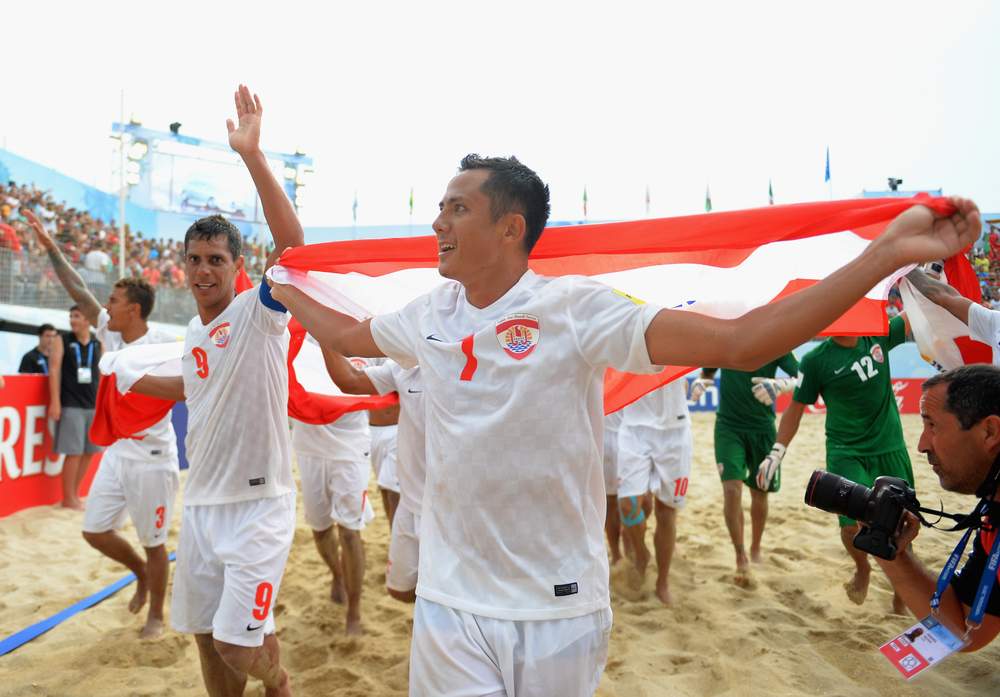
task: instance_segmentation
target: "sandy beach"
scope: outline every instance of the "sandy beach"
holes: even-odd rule
[[[772,497],[763,564],[754,566],[754,586],[744,589],[733,584],[733,553],[722,518],[722,494],[712,452],[712,415],[695,414],[695,460],[686,508],[679,518],[678,544],[671,575],[675,607],[665,609],[653,596],[653,572],[640,590],[628,587],[625,567],[612,569],[614,624],[607,668],[597,694],[602,697],[804,695],[847,697],[969,695],[1000,695],[1000,642],[975,654],[956,656],[908,685],[878,652],[878,646],[915,621],[891,613],[888,585],[876,571],[866,604],[851,605],[842,587],[853,567],[839,542],[835,516],[805,507],[801,498],[810,473],[824,464],[823,417],[807,416],[785,460],[782,491]],[[295,541],[276,608],[279,637],[296,694],[306,697],[384,697],[406,695],[409,633],[413,608],[390,599],[383,590],[389,527],[382,511],[364,534],[368,553],[363,615],[367,633],[362,639],[343,636],[344,609],[329,602],[329,575],[316,552],[300,506]],[[0,695],[68,697],[158,695],[185,697],[204,694],[194,641],[171,631],[152,643],[136,640],[143,619],[127,613],[131,586],[0,660]],[[125,570],[89,548],[79,534],[80,513],[46,507],[25,511],[0,520],[0,637],[4,637],[58,611],[123,576]],[[973,501],[941,493],[935,477],[915,448],[920,427],[919,416],[902,417],[922,502],[933,506],[940,497],[948,510],[967,510]],[[917,553],[937,572],[958,536],[924,529],[917,542]],[[167,547],[176,547],[179,510]],[[260,684],[250,684],[247,695],[262,695]],[[127,527],[125,534],[134,544],[134,532]],[[380,502],[372,484],[372,501]]]

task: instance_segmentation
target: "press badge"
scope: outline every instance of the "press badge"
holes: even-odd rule
[[[77,380],[78,384],[92,384],[92,367],[79,367],[77,370]]]
[[[898,671],[909,681],[927,669],[935,666],[954,653],[962,649],[968,643],[965,639],[955,634],[933,616],[928,616],[879,648],[881,652]]]

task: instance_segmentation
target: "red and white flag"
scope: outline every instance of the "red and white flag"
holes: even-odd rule
[[[810,286],[859,255],[893,218],[918,202],[945,214],[953,209],[946,199],[922,196],[914,199],[863,199],[789,205],[705,215],[546,229],[528,261],[535,272],[546,275],[582,274],[593,277],[644,302],[730,319]],[[293,284],[324,304],[360,319],[397,310],[443,281],[437,271],[438,249],[434,236],[336,242],[287,249],[269,273],[276,281]],[[826,335],[884,335],[889,330],[884,305],[895,276],[883,280],[822,334]],[[635,376],[609,371],[605,383],[605,410],[615,411],[653,389],[692,370],[692,366],[668,366],[657,376]]]

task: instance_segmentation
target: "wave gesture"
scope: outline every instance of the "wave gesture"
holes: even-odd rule
[[[259,151],[260,129],[261,116],[263,111],[260,99],[256,94],[252,95],[247,86],[240,84],[234,95],[238,122],[238,127],[234,125],[232,119],[227,119],[228,138],[231,148],[242,156],[246,156],[255,152]]]

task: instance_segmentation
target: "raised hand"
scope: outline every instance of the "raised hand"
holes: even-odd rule
[[[259,96],[252,94],[246,85],[239,85],[238,89],[234,94],[238,123],[237,127],[231,118],[226,121],[230,146],[243,157],[259,151],[261,114],[263,110]]]
[[[34,232],[39,243],[46,251],[56,251],[57,247],[56,243],[44,228],[40,220],[34,214],[34,213],[26,208],[22,208],[21,213],[27,219],[30,226]]]
[[[949,200],[957,209],[949,216],[942,215],[923,205],[915,205],[895,218],[879,240],[893,256],[897,267],[934,260],[945,259],[961,251],[976,240],[981,232],[981,222],[979,210],[972,200],[951,196]]]

